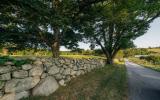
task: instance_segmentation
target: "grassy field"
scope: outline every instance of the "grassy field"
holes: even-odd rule
[[[127,95],[128,91],[127,87],[126,68],[125,69],[124,65],[114,65],[112,66],[107,66],[103,68],[96,70],[93,71],[84,75],[82,75],[74,79],[72,79],[72,81],[68,83],[66,87],[60,87],[56,92],[51,95],[47,97],[29,97],[21,100],[127,100]]]
[[[90,58],[99,59],[107,59],[104,57],[100,56],[86,55],[60,55],[60,57],[72,58],[77,59],[86,59]],[[28,55],[30,56],[18,55],[10,55],[11,57],[18,58],[24,58],[37,57],[52,57],[50,56],[32,56]]]
[[[137,58],[131,57],[133,58],[129,58],[129,60],[137,64],[141,65],[145,67],[150,68],[152,69],[160,72],[160,65],[156,65],[152,63],[145,60],[144,60]]]
[[[86,59],[90,58],[99,59],[107,59],[104,57],[99,56],[87,55],[59,55],[62,57],[73,58],[78,59],[82,59],[82,58]]]
[[[160,54],[160,48],[154,48],[150,49],[146,49],[149,51],[154,52]]]

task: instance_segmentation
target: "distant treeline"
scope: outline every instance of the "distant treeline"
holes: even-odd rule
[[[9,49],[4,48],[2,49],[1,47],[0,52],[1,54],[12,55],[28,55],[43,56],[51,56],[52,54],[53,53],[49,50],[43,49],[27,49],[23,50]],[[103,56],[103,51],[102,53],[101,49],[90,50],[78,49],[74,49],[76,50],[66,51],[60,51],[60,55],[92,55],[99,56]]]
[[[159,56],[160,51],[159,53],[160,49],[160,48],[156,47],[157,48],[133,48],[124,50],[124,56],[127,57],[132,57],[136,55],[153,55],[158,54]]]

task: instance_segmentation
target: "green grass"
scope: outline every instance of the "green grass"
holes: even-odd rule
[[[93,59],[107,59],[104,57],[100,56],[86,55],[60,55],[60,57],[70,58],[77,59],[90,59],[88,58]],[[29,56],[24,55],[26,56],[22,55],[10,55],[11,57],[18,58],[27,58],[34,57],[29,55]],[[52,56],[35,56],[33,56],[35,57],[46,57],[47,58]]]
[[[103,68],[95,70],[91,72],[84,75],[82,75],[76,78],[72,79],[72,81],[68,83],[66,87],[60,87],[56,92],[51,95],[47,97],[29,97],[21,100],[127,100],[127,95],[128,91],[127,87],[126,68],[125,69],[124,65],[114,65],[112,66],[107,66]]]
[[[160,73],[160,64],[156,65],[152,63],[142,59],[136,58],[132,58],[134,57],[130,58],[129,59],[129,60],[135,63],[143,66],[154,70],[157,71],[159,71]]]
[[[82,59],[82,58],[86,59],[90,58],[99,59],[107,59],[104,57],[99,56],[87,55],[59,55],[62,57],[72,58],[77,59]]]

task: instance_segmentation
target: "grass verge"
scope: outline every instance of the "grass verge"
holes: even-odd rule
[[[91,72],[84,75],[82,75],[74,79],[72,79],[72,81],[68,83],[66,87],[60,87],[56,92],[51,95],[47,97],[29,97],[21,100],[127,100],[127,95],[128,91],[127,86],[126,67],[125,69],[124,65],[114,65],[112,66],[107,66],[103,68],[95,70]]]
[[[156,65],[152,63],[145,60],[144,60],[137,58],[129,58],[129,60],[135,63],[143,66],[147,68],[154,69],[152,70],[159,71],[160,73],[160,65]]]

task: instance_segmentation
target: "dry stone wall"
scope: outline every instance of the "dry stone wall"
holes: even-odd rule
[[[104,64],[105,64],[103,60],[93,59],[79,59],[59,58],[55,58],[57,59],[49,58],[37,58],[32,62],[34,63],[22,65],[21,67],[17,67],[11,62],[7,62],[2,66],[0,66],[0,100],[18,100],[24,97],[28,97],[29,95],[38,96],[47,96],[55,92],[59,87],[60,86],[66,86],[66,83],[76,76],[82,75],[96,68],[100,68],[104,66]]]

